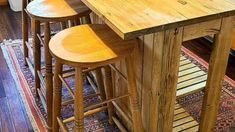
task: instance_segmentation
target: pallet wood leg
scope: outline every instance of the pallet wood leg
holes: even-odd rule
[[[135,77],[134,72],[134,66],[133,61],[130,55],[126,59],[127,76],[128,86],[128,91],[130,95],[130,104],[132,116],[133,128],[132,132],[142,132],[144,131],[143,128],[141,117],[139,102],[137,89]]]
[[[108,100],[113,98],[113,91],[112,80],[112,76],[110,67],[106,66],[104,68],[104,75],[103,73],[104,77],[104,81],[105,87],[106,99]],[[114,108],[112,102],[108,103],[107,104],[108,108],[109,122],[111,124],[113,124],[113,120],[112,118],[114,114]]]
[[[62,73],[62,64],[61,64],[58,62],[56,62],[55,67],[54,83],[53,94],[53,110],[52,114],[53,112],[52,121],[53,121],[52,126],[52,131],[54,132],[58,132],[59,130],[59,126],[57,121],[57,117],[61,116],[60,115],[61,105],[61,95],[62,83],[58,75]]]
[[[24,10],[27,4],[25,0],[22,0],[22,33],[23,45],[24,59],[24,63],[27,67],[27,63],[26,58],[28,58],[28,49],[26,45],[26,41],[28,41],[28,24],[27,15],[25,11]]]
[[[47,22],[45,23],[44,36],[44,43],[45,65],[46,70],[45,77],[45,81],[46,95],[46,99],[47,109],[48,119],[47,123],[48,127],[48,131],[51,131],[52,127],[52,110],[53,88],[53,81],[52,64],[52,57],[49,52],[49,48],[50,32],[50,27],[49,22]]]
[[[150,96],[149,113],[151,113],[149,116],[149,124],[147,127],[150,129],[147,131],[154,132],[156,131],[161,132],[170,132],[172,131],[174,111],[174,107],[176,96],[176,89],[178,77],[179,64],[180,56],[180,49],[182,42],[183,28],[177,28],[173,29],[169,29],[164,32],[156,33],[155,36],[154,47],[152,47],[153,56],[152,60],[153,66],[151,71],[152,75],[151,90]],[[158,63],[158,66],[154,65]]]
[[[84,132],[84,114],[83,97],[83,82],[82,69],[80,68],[75,68],[75,81],[76,79],[75,83],[74,94],[75,98],[74,103],[74,108],[75,124],[74,131],[77,132]]]
[[[35,87],[36,91],[38,90],[36,89],[40,89],[40,81],[39,77],[37,73],[38,69],[39,71],[41,67],[41,49],[40,42],[37,36],[37,34],[40,34],[40,22],[34,19],[31,19],[32,36],[32,38],[33,51],[34,59],[34,67],[35,83]],[[36,96],[38,96],[38,92],[37,92],[36,92]]]
[[[100,93],[100,96],[102,100],[106,100],[105,93],[104,83],[102,75],[101,69],[96,69],[94,72],[94,73],[96,80],[98,88],[98,92]]]
[[[200,125],[199,130],[201,132],[205,132],[214,131],[214,127],[219,106],[219,101],[221,93],[223,80],[225,73],[231,44],[232,30],[232,19],[234,19],[234,17],[228,17],[222,19],[222,23],[220,33],[216,34],[215,37],[214,46],[211,55],[209,64],[209,68],[207,81],[203,103],[202,110]]]

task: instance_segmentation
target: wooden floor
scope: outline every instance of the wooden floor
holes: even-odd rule
[[[0,132],[13,132],[17,129],[17,132],[22,132],[33,131],[28,118],[27,118],[25,110],[21,101],[12,77],[7,66],[2,54],[2,52],[0,49]],[[21,17],[20,13],[15,13],[12,11],[6,6],[2,7],[0,5],[0,42],[4,39],[16,39],[21,38]],[[211,44],[203,39],[200,39],[196,40],[184,43],[184,46],[200,56],[202,58],[208,62],[211,50]],[[227,71],[227,75],[231,78],[235,80],[235,58],[231,58],[229,63],[228,66]]]
[[[27,116],[26,115],[26,111],[23,106],[23,103],[19,96],[20,96],[14,83],[14,81],[12,77],[5,61],[1,49],[0,52],[0,132],[29,132],[33,131],[31,124]],[[19,13],[15,13],[12,11],[6,6],[2,7],[0,5],[0,42],[4,39],[14,39],[21,38],[21,14]]]

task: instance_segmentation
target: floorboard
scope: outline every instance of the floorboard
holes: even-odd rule
[[[15,132],[15,129],[13,125],[12,119],[11,112],[9,109],[9,105],[6,96],[5,98],[1,98],[0,101],[0,115],[1,129],[0,128],[1,132]]]

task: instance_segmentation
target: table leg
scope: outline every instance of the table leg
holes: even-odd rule
[[[209,68],[207,81],[203,103],[202,110],[200,125],[199,130],[201,132],[206,132],[213,131],[219,106],[219,102],[223,80],[225,73],[229,54],[230,46],[231,48],[232,27],[232,19],[235,17],[227,17],[222,19],[222,23],[220,33],[216,34],[215,37],[214,46],[211,55],[209,64]]]
[[[171,132],[172,130],[173,124],[174,108],[176,96],[176,91],[178,76],[179,64],[180,54],[180,50],[182,42],[183,28],[177,28],[173,29],[169,29],[164,32],[154,33],[154,41],[152,49],[153,54],[152,55],[152,64],[153,66],[151,72],[151,78],[152,80],[150,85],[151,89],[150,97],[149,102],[149,113],[151,113],[149,119],[148,131],[153,132]]]

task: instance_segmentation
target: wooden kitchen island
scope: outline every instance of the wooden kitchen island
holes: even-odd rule
[[[231,42],[232,27],[233,27],[235,11],[235,1],[231,0],[81,0],[94,12],[93,19],[94,24],[104,22],[123,39],[139,39],[139,45],[133,56],[136,66],[135,70],[136,78],[140,100],[140,104],[145,132],[171,132],[173,127],[173,120],[179,67],[180,55],[180,49],[182,42],[209,35],[215,35],[214,45],[209,64],[209,70],[206,85],[199,131],[204,132],[213,131],[217,113],[223,78],[225,73]],[[126,92],[126,83],[122,78],[116,75],[116,71],[112,71],[112,75],[115,89],[114,96],[121,95]],[[127,114],[120,114],[120,117],[125,123],[127,127],[132,124],[128,121],[128,100],[122,100],[114,104]],[[124,62],[120,62],[114,65],[125,77],[126,74]],[[106,75],[110,73],[106,70]]]

